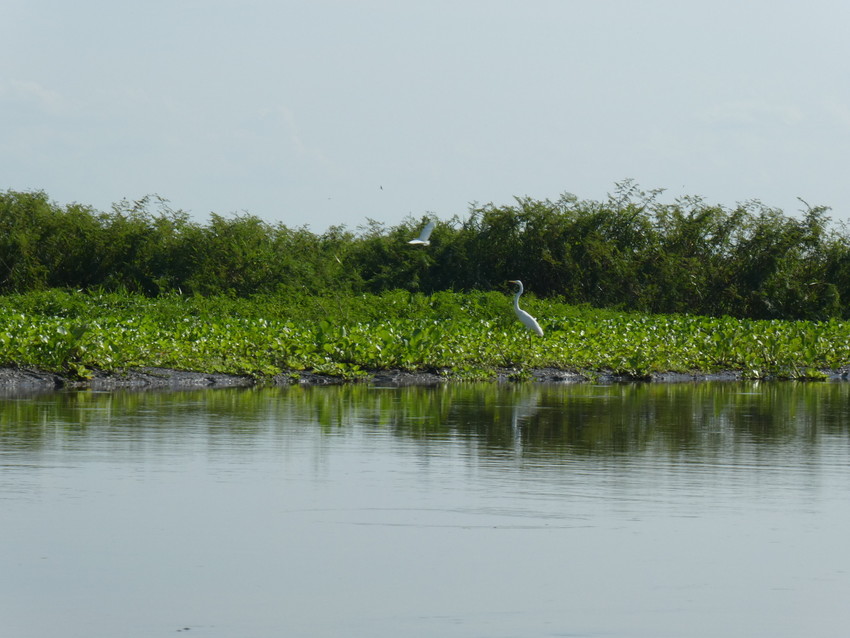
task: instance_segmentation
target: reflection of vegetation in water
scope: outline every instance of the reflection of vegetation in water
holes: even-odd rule
[[[386,389],[360,385],[176,392],[57,393],[25,400],[0,400],[0,445],[4,448],[37,448],[59,442],[69,445],[90,435],[127,443],[139,438],[167,445],[191,436],[204,436],[210,446],[237,442],[248,450],[270,434],[284,436],[293,429],[317,428],[327,434],[385,434],[408,440],[437,443],[449,439],[474,445],[482,455],[521,451],[523,455],[622,455],[654,450],[672,455],[711,455],[738,445],[779,445],[791,441],[816,442],[821,435],[848,436],[850,417],[847,409],[850,387],[845,383],[809,384],[775,383],[580,385],[451,384],[435,388],[415,387]]]
[[[571,386],[539,385],[484,387],[456,399],[449,416],[453,431],[482,440],[495,450],[514,446],[518,438],[525,451],[619,454],[639,451],[651,446],[662,446],[674,453],[686,453],[692,449],[707,449],[739,440],[758,443],[778,443],[801,436],[811,438],[822,432],[846,432],[849,416],[845,407],[849,389],[845,384],[749,383],[706,384],[637,384],[594,386],[585,384]]]

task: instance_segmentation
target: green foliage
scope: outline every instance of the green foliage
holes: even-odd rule
[[[197,223],[156,195],[119,203],[106,213],[78,204],[57,206],[42,192],[0,192],[0,294],[57,288],[134,292],[153,297],[166,294],[245,297],[261,295],[288,295],[328,310],[339,296],[378,295],[394,291],[386,303],[420,305],[425,294],[431,304],[449,303],[436,294],[449,291],[505,293],[507,279],[523,279],[531,304],[534,297],[649,313],[678,313],[758,319],[809,319],[850,318],[850,238],[843,227],[830,227],[826,208],[807,206],[795,217],[752,200],[729,209],[688,196],[667,204],[659,202],[660,190],[645,191],[625,180],[603,202],[583,201],[567,193],[555,201],[518,198],[512,205],[472,205],[466,217],[437,222],[428,248],[408,245],[426,220],[410,218],[392,229],[371,219],[355,233],[336,226],[321,234],[267,222],[246,213],[226,217],[212,213],[207,224]]]
[[[485,379],[504,368],[512,369],[514,378],[525,378],[533,367],[550,367],[594,373],[606,371],[641,378],[656,372],[738,370],[746,377],[819,378],[822,370],[840,368],[850,359],[850,324],[840,320],[814,321],[746,320],[689,315],[655,315],[597,309],[530,297],[526,306],[537,316],[546,333],[542,339],[530,334],[513,317],[508,296],[495,293],[437,293],[429,295],[398,290],[380,295],[353,295],[322,299],[307,295],[260,295],[252,297],[163,295],[155,299],[130,293],[46,291],[0,297],[0,365],[30,366],[85,378],[94,370],[116,370],[147,366],[254,375],[261,378],[297,370],[311,370],[354,379],[375,369],[433,370],[461,379]]]

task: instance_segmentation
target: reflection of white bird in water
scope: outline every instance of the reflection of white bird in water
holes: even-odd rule
[[[514,311],[520,321],[530,330],[541,336],[544,334],[542,329],[535,318],[519,307],[519,297],[523,294],[524,290],[522,282],[518,280],[511,280],[508,282],[518,284],[519,289],[514,298]]]
[[[522,431],[524,423],[531,417],[535,415],[538,410],[539,397],[536,391],[517,402],[512,406],[512,432],[514,444],[514,450],[518,455],[522,455],[523,443]]]
[[[435,221],[429,221],[422,230],[417,238],[409,241],[408,244],[416,245],[429,246],[430,244],[429,238],[435,226]]]

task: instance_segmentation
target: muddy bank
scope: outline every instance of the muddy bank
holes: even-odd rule
[[[151,389],[174,390],[246,387],[258,385],[329,385],[346,383],[342,378],[302,371],[296,371],[261,380],[248,376],[197,372],[158,368],[142,368],[112,372],[94,371],[91,379],[77,380],[35,369],[14,367],[0,367],[0,394],[6,395],[45,392],[67,389],[88,389],[96,391],[108,391],[121,389],[142,390]],[[506,383],[524,381],[543,383],[622,383],[641,382],[674,383],[741,380],[741,373],[733,371],[713,373],[659,373],[640,378],[604,373],[586,374],[550,368],[519,372],[515,370],[497,370],[494,382]],[[452,377],[436,372],[410,372],[398,370],[374,371],[357,382],[383,387],[430,386],[451,382]],[[828,381],[848,380],[848,368],[824,372]]]
[[[87,389],[97,391],[107,391],[123,389],[138,390],[154,389],[171,390],[247,387],[258,385],[273,386],[306,385],[330,385],[346,383],[342,378],[303,371],[296,371],[264,379],[247,376],[216,373],[208,373],[149,367],[111,372],[93,371],[92,378],[83,380],[72,379],[38,369],[14,367],[0,367],[0,394],[8,395],[56,391],[68,389]],[[358,382],[385,386],[434,385],[448,381],[445,376],[434,373],[412,373],[400,371],[378,371]]]
[[[82,380],[70,379],[57,374],[30,368],[6,367],[0,369],[0,390],[6,394],[18,392],[38,392],[68,389],[114,390],[123,388],[130,389],[183,389],[209,387],[246,387],[254,384],[254,380],[249,377],[221,374],[213,374],[154,368],[144,368],[115,372],[95,371],[90,379]]]

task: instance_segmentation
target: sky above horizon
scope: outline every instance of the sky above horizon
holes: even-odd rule
[[[833,0],[803,3],[780,0],[694,2],[606,0],[467,1],[403,3],[383,1],[163,0],[129,3],[100,0],[6,0],[0,32],[0,190],[43,190],[60,205],[77,202],[106,211],[115,202],[157,193],[198,220],[245,211],[267,221],[322,232],[333,224],[355,229],[371,219],[393,226],[410,217],[466,215],[472,203],[512,204],[516,196],[551,200],[569,192],[582,199],[604,200],[619,181],[632,180],[645,189],[665,188],[661,202],[688,195],[728,207],[753,199],[793,214],[807,204],[830,206],[833,220],[850,222],[850,38],[850,3]]]

